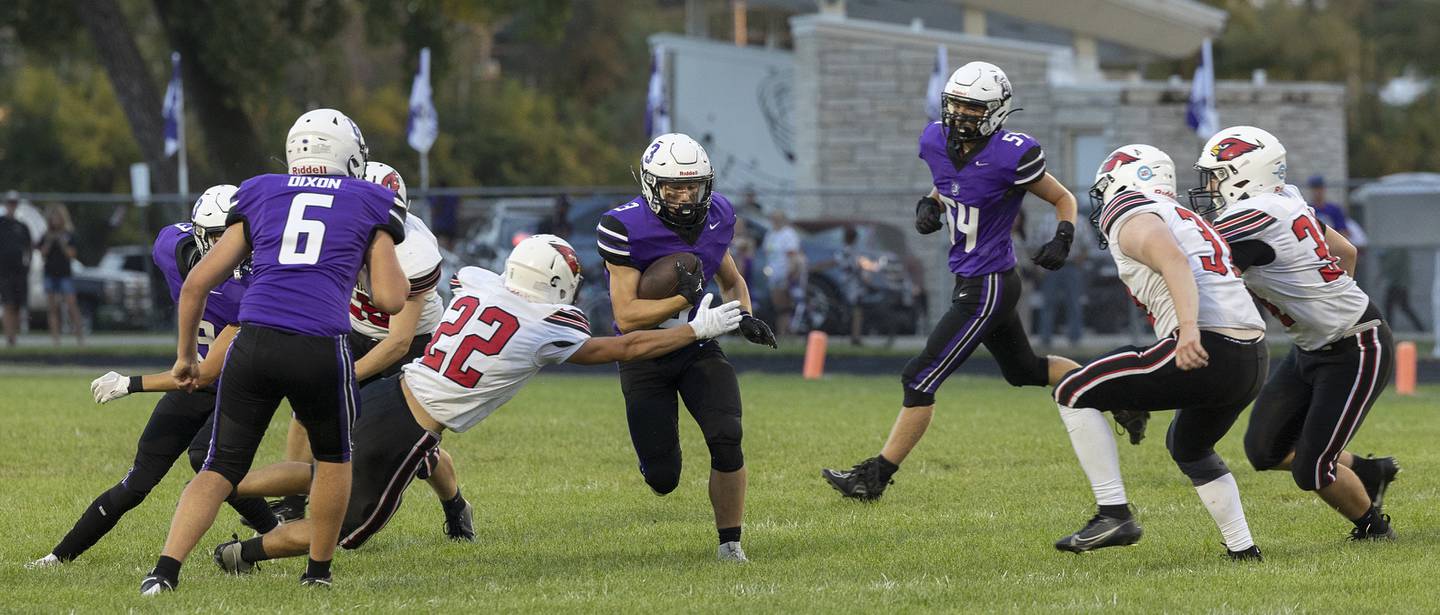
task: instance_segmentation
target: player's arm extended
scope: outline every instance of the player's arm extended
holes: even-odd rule
[[[735,330],[743,319],[740,303],[733,300],[719,306],[711,307],[714,297],[708,293],[699,303],[696,315],[687,325],[657,330],[638,331],[610,338],[590,338],[584,341],[580,347],[565,360],[571,363],[589,365],[654,358],[673,352],[701,338],[712,338]]]
[[[1069,222],[1073,225],[1076,219],[1078,208],[1076,197],[1050,174],[1046,172],[1042,178],[1025,186],[1026,190],[1050,203],[1055,207],[1058,220]]]
[[[1331,254],[1339,259],[1339,266],[1343,269],[1354,279],[1356,270],[1358,263],[1358,250],[1348,239],[1333,228],[1327,227],[1325,231],[1325,240]]]
[[[748,312],[752,311],[751,299],[747,284],[734,261],[732,255],[727,251],[725,256],[716,275],[722,298],[727,301],[738,300],[743,311]]]
[[[607,262],[606,266],[609,272],[612,309],[615,322],[623,333],[653,327],[673,317],[678,313],[691,307],[689,302],[681,296],[677,296],[656,300],[639,299],[637,295],[641,273],[635,268]]]
[[[209,292],[232,275],[234,270],[251,250],[243,229],[225,233],[204,258],[191,269],[184,282],[180,292],[177,313],[178,329],[177,362],[170,372],[181,389],[192,391],[198,385],[197,340],[199,323],[203,315]],[[231,228],[244,223],[236,222]]]
[[[354,362],[355,377],[357,381],[363,381],[376,375],[405,356],[414,338],[418,321],[425,308],[429,295],[427,291],[406,301],[401,311],[390,318],[388,336],[362,357]]]
[[[1200,344],[1198,326],[1198,287],[1186,256],[1162,219],[1155,214],[1143,213],[1122,221],[1118,234],[1118,243],[1122,253],[1161,274],[1171,296],[1178,320],[1179,330],[1176,359],[1177,366],[1184,370],[1202,368],[1208,361],[1208,355]]]
[[[372,305],[390,315],[398,314],[405,306],[410,286],[396,255],[394,238],[386,232],[377,232],[373,237],[367,253],[366,262],[369,268],[369,288]]]
[[[224,365],[225,357],[230,345],[239,329],[237,325],[226,325],[210,345],[207,355],[200,365],[196,386],[202,388],[216,382]],[[168,372],[141,376],[141,388],[129,392],[164,392],[180,390],[180,386]]]

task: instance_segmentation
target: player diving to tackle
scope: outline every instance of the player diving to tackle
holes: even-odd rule
[[[403,366],[422,355],[429,343],[445,307],[437,292],[442,258],[437,241],[426,224],[418,216],[406,215],[404,241],[396,245],[396,256],[410,284],[409,294],[403,309],[393,316],[375,308],[364,285],[358,283],[353,291],[349,307],[351,329],[349,339],[358,386],[362,388],[383,377],[399,373]],[[439,449],[421,467],[421,474],[439,498],[445,517],[443,531],[450,539],[470,541],[474,539],[471,507],[461,494],[452,458],[444,449]],[[365,179],[390,189],[408,207],[408,190],[401,174],[388,164],[371,161],[366,164]],[[313,462],[303,424],[292,417],[286,445],[286,461]],[[303,518],[305,495],[292,495],[281,499],[273,509],[286,521]]]
[[[1254,404],[1245,438],[1246,455],[1257,470],[1289,470],[1298,488],[1312,491],[1354,525],[1351,536],[1355,540],[1394,538],[1388,515],[1382,514],[1382,497],[1400,469],[1392,457],[1365,459],[1344,450],[1385,387],[1393,366],[1394,344],[1390,329],[1377,308],[1353,280],[1357,251],[1344,236],[1322,223],[1294,185],[1285,184],[1286,150],[1272,134],[1256,127],[1238,126],[1220,131],[1206,143],[1194,168],[1201,172],[1201,187],[1190,191],[1191,207],[1198,213],[1215,217],[1214,228],[1229,243],[1246,285],[1290,332],[1296,344],[1264,386]]]
[[[354,550],[382,529],[399,508],[403,494],[425,459],[438,449],[443,430],[462,432],[475,426],[516,395],[529,379],[546,366],[561,363],[592,365],[657,357],[735,329],[743,317],[738,300],[713,307],[707,294],[689,323],[674,328],[636,332],[617,337],[591,338],[585,314],[571,304],[581,282],[579,259],[567,241],[552,235],[534,235],[519,243],[508,257],[503,276],[474,266],[461,269],[451,282],[455,293],[425,355],[404,366],[402,374],[381,379],[361,391],[365,410],[355,426],[354,484],[338,545]],[[215,548],[214,559],[225,572],[251,572],[256,562],[303,554],[313,538],[315,525],[308,519],[286,524],[262,537],[224,543]],[[238,486],[238,494],[271,496],[302,493],[310,486],[310,464],[286,462],[252,471]]]
[[[1108,246],[1122,282],[1150,319],[1158,341],[1151,345],[1121,347],[1066,375],[1052,392],[1081,468],[1090,482],[1099,511],[1082,529],[1055,542],[1056,549],[1077,552],[1137,543],[1143,532],[1131,513],[1121,474],[1114,435],[1102,412],[1177,410],[1165,441],[1173,460],[1192,483],[1220,531],[1232,559],[1261,559],[1245,518],[1236,481],[1214,447],[1261,389],[1269,355],[1264,340],[1265,327],[1232,263],[1229,248],[1203,218],[1177,203],[1174,166],[1169,157],[1154,147],[1136,144],[1119,147],[1101,164],[1089,194],[1094,204],[1091,215],[1102,249]]]
[[[1000,68],[985,62],[970,62],[953,72],[942,94],[942,119],[927,126],[919,139],[919,154],[932,172],[933,189],[917,203],[915,229],[925,235],[950,226],[949,268],[956,278],[951,305],[933,330],[922,353],[909,362],[902,375],[903,397],[901,410],[880,453],[845,471],[822,469],[822,477],[845,497],[867,500],[878,499],[931,423],[938,387],[983,343],[993,354],[1007,382],[1015,386],[1051,386],[1078,364],[1061,357],[1038,357],[1032,349],[1016,308],[1021,288],[1010,231],[1027,192],[1054,205],[1059,222],[1054,236],[1032,260],[1050,271],[1062,267],[1073,240],[1076,198],[1046,171],[1044,149],[1030,136],[1001,127],[1012,112],[1011,83]]]
[[[745,311],[739,329],[749,342],[775,347],[775,338],[769,326],[750,314],[750,292],[728,249],[734,237],[735,213],[729,200],[713,190],[715,173],[703,147],[688,135],[672,133],[656,137],[641,156],[641,195],[603,215],[597,229],[597,248],[605,263],[617,333],[678,326],[684,322],[682,314],[694,311],[701,289],[714,277],[725,299],[738,300]],[[619,370],[629,430],[643,479],[659,495],[667,495],[678,487],[682,466],[678,426],[678,395],[702,431],[710,456],[709,493],[719,540],[717,555],[723,561],[748,562],[740,543],[747,477],[742,446],[742,409],[738,381],[733,367],[716,340],[698,340],[661,357],[621,362]],[[689,272],[677,263],[678,295],[659,299],[639,298],[641,276],[655,261],[679,252],[694,255],[701,264],[699,272]]]
[[[74,560],[109,533],[126,513],[141,504],[187,447],[192,468],[199,473],[208,448],[216,393],[211,385],[219,373],[225,351],[238,329],[237,312],[249,278],[238,273],[215,289],[200,320],[196,351],[204,360],[196,390],[184,393],[169,373],[130,377],[112,371],[92,382],[91,389],[97,403],[105,403],[135,392],[167,392],[156,404],[137,444],[134,460],[121,481],[97,497],[48,555],[26,565],[31,568],[49,567]],[[226,184],[209,187],[195,202],[190,223],[178,223],[164,227],[153,242],[152,257],[157,269],[163,274],[173,300],[178,299],[185,277],[223,234],[235,186]],[[232,496],[226,500],[256,530],[264,534],[275,527],[278,521],[261,499]]]

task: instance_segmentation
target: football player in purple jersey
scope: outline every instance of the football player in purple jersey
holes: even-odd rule
[[[689,136],[672,132],[655,138],[642,155],[641,195],[603,215],[597,229],[597,249],[605,260],[617,332],[683,326],[694,314],[705,285],[714,277],[726,300],[739,300],[744,313],[739,329],[749,342],[775,347],[775,337],[767,324],[751,315],[749,290],[729,252],[737,216],[727,198],[712,191],[714,173],[704,148]],[[716,340],[701,340],[659,358],[621,362],[619,369],[629,429],[644,480],[660,496],[677,488],[681,471],[677,395],[682,399],[704,435],[711,459],[709,492],[719,536],[718,558],[723,561],[747,562],[740,540],[747,478],[741,443],[741,399],[734,369]],[[701,261],[701,271],[691,273],[677,264],[679,294],[663,299],[639,299],[640,274],[656,261],[674,253],[691,253]]]
[[[1011,83],[999,68],[986,62],[971,62],[953,72],[942,94],[942,119],[925,127],[919,141],[919,155],[930,168],[934,188],[916,204],[915,229],[925,235],[949,226],[949,270],[957,277],[951,306],[934,328],[922,353],[910,361],[902,374],[903,406],[880,454],[862,461],[849,470],[822,469],[822,476],[844,496],[869,501],[880,497],[905,458],[922,437],[931,421],[937,388],[982,344],[994,355],[1007,382],[1015,386],[1051,386],[1078,364],[1062,357],[1038,357],[1032,349],[1016,308],[1021,290],[1010,232],[1027,192],[1054,205],[1059,223],[1054,236],[1031,261],[1051,271],[1063,266],[1073,239],[1077,205],[1074,196],[1046,171],[1044,151],[1031,136],[1001,128],[1012,111]]]
[[[409,286],[396,257],[395,244],[403,241],[405,209],[392,191],[363,179],[368,150],[358,127],[346,115],[328,108],[303,113],[290,130],[286,145],[289,174],[264,174],[245,181],[236,192],[225,235],[191,272],[179,295],[177,360],[171,374],[187,391],[197,385],[199,362],[194,350],[198,323],[211,291],[248,257],[252,263],[252,279],[239,308],[240,331],[230,345],[219,381],[215,423],[203,469],[182,493],[161,557],[141,585],[142,596],[171,591],[178,585],[180,565],[213,522],[218,506],[244,477],[273,414],[282,399],[288,400],[298,419],[306,426],[316,463],[311,503],[314,536],[302,585],[330,586],[330,563],[350,490],[350,427],[358,410],[358,395],[348,340],[350,295],[363,266],[368,269],[367,285],[375,308],[393,315],[402,309]]]
[[[198,473],[205,458],[209,440],[209,421],[215,406],[216,392],[210,385],[218,375],[225,350],[236,331],[239,302],[249,279],[238,275],[221,283],[206,306],[199,328],[197,353],[204,358],[199,386],[192,392],[182,392],[169,373],[128,377],[112,371],[92,382],[91,389],[97,403],[106,403],[132,393],[168,391],[155,406],[139,438],[133,463],[119,482],[94,499],[82,515],[49,554],[26,565],[30,568],[52,567],[74,560],[108,534],[125,514],[141,504],[188,446],[191,465]],[[236,187],[224,183],[207,189],[197,200],[192,211],[192,222],[164,226],[155,239],[151,253],[156,267],[164,276],[173,299],[178,298],[184,279],[225,230],[224,225]],[[227,501],[256,530],[264,534],[277,526],[277,520],[261,499],[230,497]]]

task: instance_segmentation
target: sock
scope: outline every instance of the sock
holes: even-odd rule
[[[278,527],[279,522],[276,516],[271,510],[268,504],[263,498],[253,497],[238,497],[233,495],[225,501],[248,522],[255,531],[261,534],[267,533]]]
[[[740,526],[725,528],[718,529],[719,541],[720,544],[724,544],[728,542],[739,542],[741,538],[742,529]]]
[[[1118,519],[1130,519],[1132,516],[1129,506],[1125,504],[1119,504],[1117,505],[1099,505],[1099,513],[1103,516]]]
[[[888,482],[891,478],[899,469],[898,464],[893,463],[880,454],[876,456],[880,470],[879,476],[883,482]]]
[[[144,495],[132,491],[122,485],[118,484],[96,497],[70,530],[51,552],[64,561],[71,561],[90,548],[113,529],[123,515],[143,501]]]
[[[179,576],[181,566],[181,562],[173,558],[162,555],[157,561],[156,565],[152,571],[151,575],[158,575],[170,580],[178,586]]]
[[[442,500],[441,503],[444,512],[448,515],[458,514],[464,507],[466,503],[458,486],[454,497],[448,500]]]
[[[1377,509],[1372,505],[1367,511],[1358,518],[1351,521],[1358,528],[1362,530],[1367,530],[1372,527],[1382,530],[1385,526],[1384,520]]]
[[[1227,473],[1216,479],[1196,487],[1197,493],[1218,527],[1229,551],[1240,551],[1250,548],[1254,543],[1244,513],[1237,484],[1232,474]]]
[[[307,568],[302,578],[329,578],[331,574],[330,570],[331,560],[319,561],[312,559],[308,559]]]
[[[265,552],[263,545],[263,538],[258,537],[241,541],[241,556],[245,561],[253,563],[264,561],[271,559],[269,555]]]
[[[304,495],[291,495],[282,497],[282,502],[293,510],[303,511],[306,507],[308,496]]]
[[[1079,462],[1090,483],[1097,502],[1100,506],[1115,505],[1123,506],[1128,503],[1120,471],[1118,453],[1110,424],[1099,410],[1088,408],[1072,408],[1057,404]]]

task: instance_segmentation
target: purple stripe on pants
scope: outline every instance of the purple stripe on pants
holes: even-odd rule
[[[924,369],[917,374],[915,390],[930,393],[935,392],[943,381],[975,350],[981,339],[981,333],[990,319],[1002,294],[1003,281],[999,278],[999,274],[987,274],[982,283],[980,303],[965,324],[956,330],[961,333],[952,338],[943,351]]]

